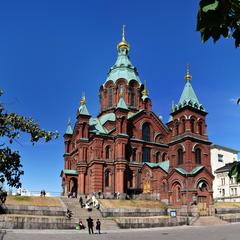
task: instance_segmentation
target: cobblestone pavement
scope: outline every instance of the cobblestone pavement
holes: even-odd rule
[[[85,231],[82,232],[73,230],[7,230],[5,235],[3,236],[3,240],[69,240],[86,240],[90,239],[107,240],[118,240],[122,239],[139,240],[204,240],[235,240],[239,239],[239,231],[240,223],[236,224],[232,224],[209,226],[192,226],[174,227],[170,228],[168,227],[162,228],[142,229],[114,230],[105,232],[99,236],[98,234],[90,235]]]

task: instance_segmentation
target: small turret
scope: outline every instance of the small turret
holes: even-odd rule
[[[78,110],[78,113],[81,115],[85,115],[90,116],[90,115],[86,106],[86,99],[84,95],[83,94],[81,101],[80,102],[80,106]]]
[[[70,135],[74,134],[73,133],[73,131],[71,127],[70,118],[68,119],[67,128],[65,134]]]
[[[77,116],[78,122],[79,134],[79,138],[88,138],[89,126],[89,121],[91,117],[87,109],[86,103],[86,99],[84,95],[83,95],[81,100],[80,102],[80,106],[78,110],[78,114]]]
[[[145,81],[144,88],[141,93],[142,95],[141,100],[142,98],[143,104],[143,106],[145,110],[150,111],[151,111],[151,101],[148,95],[149,94],[147,88],[146,79]]]
[[[174,107],[174,111],[176,111],[186,106],[190,106],[191,107],[199,110],[204,111],[204,109],[202,105],[199,101],[194,91],[190,82],[192,78],[192,77],[190,74],[189,67],[189,63],[187,66],[185,77],[184,77],[186,81],[185,86],[182,93],[179,101],[177,105],[175,106]]]

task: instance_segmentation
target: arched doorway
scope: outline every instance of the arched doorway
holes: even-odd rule
[[[75,197],[77,197],[78,183],[77,178],[72,177],[70,180],[70,196]]]
[[[197,184],[197,189],[198,193],[197,200],[198,211],[200,216],[207,216],[208,214],[208,204],[207,206],[208,198],[208,194],[209,196],[208,189],[208,183],[204,180],[200,180]]]
[[[175,182],[172,186],[172,201],[174,205],[180,205],[182,204],[182,200],[181,191],[182,188],[179,182]]]

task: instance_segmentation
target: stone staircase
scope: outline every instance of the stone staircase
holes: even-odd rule
[[[83,222],[85,226],[86,224],[86,219],[90,216],[94,221],[94,225],[96,225],[95,223],[98,218],[101,222],[101,228],[103,231],[106,230],[114,230],[119,229],[116,222],[110,218],[106,218],[102,217],[102,215],[100,211],[94,208],[91,209],[93,210],[89,212],[87,209],[81,207],[79,203],[79,199],[75,198],[60,197],[62,201],[69,210],[72,211],[73,215],[72,217],[74,222],[78,223],[80,218]]]
[[[227,222],[220,219],[220,218],[213,216],[202,216],[198,218],[193,224],[193,226],[200,226],[215,225],[226,224]]]

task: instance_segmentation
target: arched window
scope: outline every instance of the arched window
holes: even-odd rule
[[[110,157],[110,146],[106,146],[105,151],[106,160],[107,159],[111,158]]]
[[[202,122],[199,122],[198,125],[198,131],[200,135],[203,135],[202,128]]]
[[[113,89],[111,88],[109,88],[108,93],[109,93],[108,96],[109,94],[108,99],[108,107],[112,107],[113,101]]]
[[[86,124],[85,122],[82,126],[82,133],[81,138],[85,138],[85,134]]]
[[[162,162],[166,161],[166,159],[167,153],[163,153],[162,156]]]
[[[195,163],[197,164],[201,164],[201,150],[202,149],[198,148],[195,150]]]
[[[135,92],[133,88],[131,88],[130,91],[130,105],[134,107],[135,107]]]
[[[179,123],[177,122],[175,126],[176,128],[176,135],[179,135]]]
[[[150,141],[150,128],[149,123],[144,123],[142,126],[142,139],[145,141]]]
[[[121,123],[119,124],[121,124],[120,128],[120,132],[123,133],[125,131],[124,126],[125,121],[125,117],[122,117],[121,119]]]
[[[207,191],[208,185],[206,182],[207,181],[201,180],[198,184],[197,186],[200,191],[203,191],[201,192]]]
[[[105,172],[105,187],[109,187],[110,185],[110,180],[109,182],[110,178],[110,172],[111,171],[107,170]]]
[[[135,163],[136,159],[136,149],[135,147],[132,151],[132,161],[134,161]]]
[[[160,152],[157,152],[156,155],[156,163],[159,163],[160,161]]]
[[[185,119],[182,119],[182,132],[184,133],[186,129],[185,123],[186,123]]]
[[[168,187],[166,182],[163,182],[163,192],[167,192],[168,191]]]
[[[146,147],[143,147],[142,150],[142,162],[150,162],[150,148]]]
[[[181,189],[179,185],[177,188],[177,201],[178,203],[181,199]]]
[[[183,151],[180,147],[178,150],[178,164],[183,164]]]
[[[190,121],[191,132],[194,133],[194,128],[195,120],[192,118]]]

